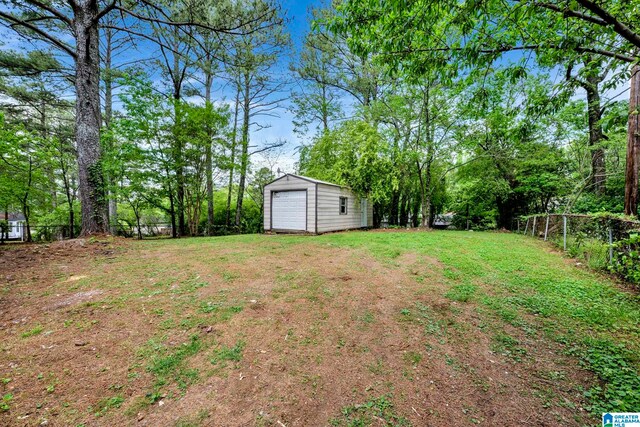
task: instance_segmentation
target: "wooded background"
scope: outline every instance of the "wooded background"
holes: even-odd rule
[[[0,49],[0,210],[23,213],[29,226],[68,226],[65,236],[134,230],[140,239],[145,225],[167,223],[172,237],[261,230],[262,187],[276,176],[283,139],[263,141],[258,133],[284,111],[293,116],[299,156],[295,172],[348,186],[373,202],[375,225],[430,227],[438,213],[453,212],[455,223],[480,228],[509,228],[518,216],[545,212],[578,213],[601,212],[637,217],[640,144],[638,125],[639,1],[563,1],[441,0],[425,2],[377,2],[343,1],[309,8],[310,30],[299,40],[292,40],[287,12],[279,4],[266,1],[1,1],[0,19],[10,35],[22,41]]]

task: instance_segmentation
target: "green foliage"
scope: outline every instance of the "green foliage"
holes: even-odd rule
[[[592,404],[588,409],[597,414],[605,412],[629,412],[636,411],[640,404],[640,375],[633,361],[637,356],[630,353],[628,349],[622,344],[616,344],[608,340],[588,339],[585,347],[571,349],[571,353],[580,355],[584,366],[599,376],[603,385],[595,385],[584,393]]]
[[[10,403],[13,399],[13,394],[9,393],[3,395],[1,400],[0,401],[0,412],[5,412],[10,410]]]
[[[383,202],[388,197],[393,186],[397,184],[393,169],[388,146],[374,127],[364,121],[352,120],[344,123],[335,130],[325,132],[314,141],[313,145],[302,149],[300,159],[300,173],[312,177],[349,186],[353,191],[362,196],[366,196],[374,203]]]
[[[217,165],[226,165],[225,143],[221,136],[225,135],[229,121],[228,107],[217,108],[210,104],[203,107],[176,100],[170,103],[154,89],[147,77],[142,74],[133,74],[122,78],[123,91],[120,96],[125,113],[114,121],[104,136],[108,156],[105,165],[107,173],[115,184],[111,189],[121,203],[130,206],[131,219],[124,216],[120,220],[129,222],[129,227],[144,224],[145,218],[154,217],[159,222],[167,223],[172,215],[177,216],[180,210],[185,214],[190,234],[201,234],[200,225],[204,215],[202,185],[206,160],[203,155],[208,145],[213,147],[213,162]],[[183,185],[185,198],[182,205],[178,200],[177,180]],[[154,215],[154,210],[162,212],[162,219]]]
[[[613,258],[612,263],[610,268],[612,272],[618,274],[626,280],[637,285],[640,285],[640,233],[631,233],[628,238],[619,241],[614,244]]]
[[[474,124],[461,130],[459,138],[462,151],[466,155],[461,159],[457,174],[452,206],[458,217],[456,225],[466,227],[467,217],[472,227],[482,229],[495,225],[501,228],[510,228],[513,217],[532,211],[543,212],[549,209],[552,200],[563,197],[567,193],[569,183],[566,173],[567,162],[564,154],[557,142],[558,136],[549,134],[547,124],[540,119],[536,107],[549,101],[548,82],[541,78],[527,78],[513,85],[507,72],[496,72],[480,84],[472,85],[467,92],[475,100],[463,111]]]

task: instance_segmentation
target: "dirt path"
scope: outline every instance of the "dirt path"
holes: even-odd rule
[[[575,363],[554,352],[552,344],[511,329],[519,344],[503,343],[510,351],[500,351],[493,337],[506,326],[473,303],[448,299],[441,262],[407,253],[394,261],[380,261],[363,251],[306,242],[290,247],[262,240],[259,248],[249,244],[175,246],[158,244],[88,243],[58,247],[33,246],[0,252],[0,322],[2,394],[11,394],[8,411],[0,412],[1,425],[131,425],[292,426],[348,425],[358,419],[374,421],[374,425],[452,426],[485,425],[581,426],[588,420],[577,390],[591,378],[575,367]],[[12,267],[17,262],[30,267],[16,271]]]

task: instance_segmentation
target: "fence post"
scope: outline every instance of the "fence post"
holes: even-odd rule
[[[609,238],[609,263],[612,264],[613,262],[613,231],[611,226],[610,225],[608,230]]]
[[[549,216],[547,213],[546,221],[544,237],[544,241],[547,241],[548,232],[549,222]]]
[[[527,232],[530,218],[527,218],[527,220],[524,232],[523,234],[525,234],[526,236]]]
[[[563,250],[566,251],[567,249],[567,218],[564,214],[563,216]]]
[[[532,238],[535,234],[536,226],[537,216],[534,216],[533,224],[532,229]]]
[[[520,231],[520,222],[518,218],[517,220],[517,233],[521,232]]]

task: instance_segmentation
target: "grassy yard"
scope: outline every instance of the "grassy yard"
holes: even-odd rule
[[[0,248],[0,425],[100,426],[123,425],[156,426],[300,426],[551,425],[574,426],[599,425],[600,411],[640,411],[640,298],[609,279],[578,267],[541,241],[509,233],[371,231],[311,236],[252,235],[153,241],[76,241]]]

